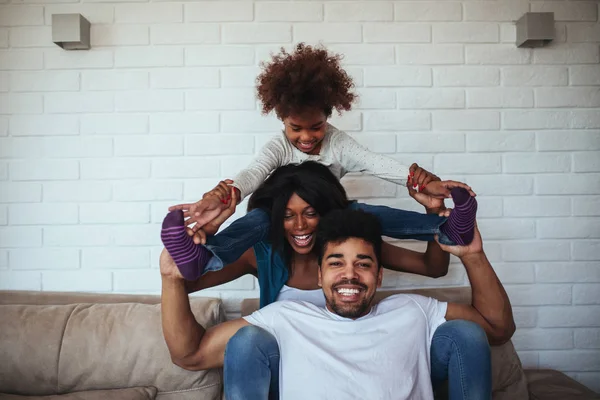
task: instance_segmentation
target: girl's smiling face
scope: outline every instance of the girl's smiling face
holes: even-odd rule
[[[285,127],[285,135],[292,145],[304,153],[314,155],[320,152],[322,141],[326,133],[327,121],[327,115],[322,111],[312,110],[308,110],[297,115],[292,115],[283,119]]]

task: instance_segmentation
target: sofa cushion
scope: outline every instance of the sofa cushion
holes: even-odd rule
[[[600,399],[600,394],[594,392],[585,386],[558,371],[545,369],[546,370],[525,370],[525,374],[528,382],[529,391],[531,400],[596,400]]]
[[[156,398],[157,389],[153,387],[134,387],[136,388],[131,388],[104,390],[95,390],[69,393],[61,395],[37,396],[28,396],[5,394],[0,393],[0,400],[104,400],[108,399],[113,400],[152,400]]]

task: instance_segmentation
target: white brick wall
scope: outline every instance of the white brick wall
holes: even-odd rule
[[[600,391],[600,373],[600,35],[597,2],[589,0],[407,1],[320,0],[301,2],[247,0],[150,2],[123,0],[63,3],[41,0],[26,5],[17,0],[0,0],[0,289],[159,292],[159,224],[169,205],[196,199],[220,179],[230,177],[282,126],[273,116],[261,117],[252,90],[260,62],[283,46],[289,50],[296,41],[320,42],[341,54],[362,98],[353,112],[331,120],[369,148],[407,162],[417,161],[446,178],[466,180],[479,195],[479,221],[488,253],[513,302],[518,328],[514,341],[525,365],[557,368]],[[92,50],[65,52],[52,44],[50,34],[51,14],[80,12],[92,22]],[[516,49],[514,21],[527,11],[555,12],[557,39],[543,49]],[[376,179],[352,176],[344,182],[350,194],[380,204],[417,209],[403,189]],[[447,277],[436,280],[400,274],[386,274],[385,288],[467,284],[463,267],[453,264]],[[236,312],[240,297],[258,296],[253,278],[246,277],[206,293],[224,298],[229,311]],[[422,249],[422,244],[406,243],[412,248]]]

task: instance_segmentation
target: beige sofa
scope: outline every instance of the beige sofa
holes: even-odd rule
[[[222,375],[220,370],[193,372],[184,370],[172,364],[162,335],[160,317],[160,297],[106,294],[0,291],[0,400],[35,399],[68,400],[152,400],[214,400],[222,398]],[[493,367],[494,400],[547,399],[575,400],[600,399],[598,395],[557,371],[523,371],[511,342],[492,349]],[[191,307],[198,321],[205,326],[211,326],[224,320],[225,314],[220,299],[192,297]],[[446,289],[426,289],[411,291],[448,301],[469,301],[469,288],[450,288]],[[242,313],[247,314],[258,306],[257,299],[247,299],[242,304]],[[380,292],[379,298],[397,292]],[[444,398],[442,392],[436,397]]]

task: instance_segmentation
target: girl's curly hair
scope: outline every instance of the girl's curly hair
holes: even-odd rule
[[[257,84],[257,95],[262,104],[262,114],[267,114],[274,110],[278,117],[282,119],[291,115],[302,113],[308,109],[322,109],[328,118],[335,108],[339,113],[350,110],[353,102],[358,96],[351,91],[354,86],[352,79],[340,65],[341,55],[328,53],[325,48],[312,46],[301,43],[296,46],[294,51],[289,53],[282,47],[280,53],[271,56],[271,61],[260,63],[263,70],[256,80]]]

